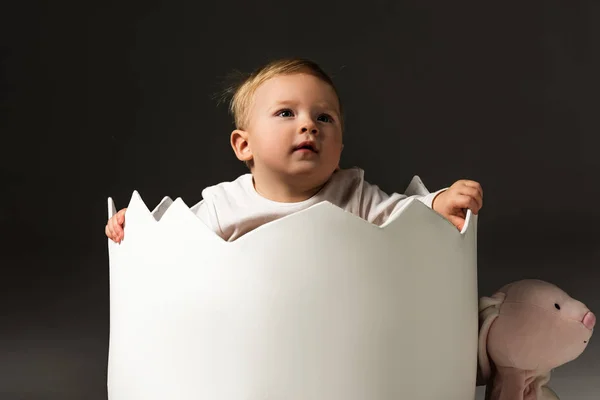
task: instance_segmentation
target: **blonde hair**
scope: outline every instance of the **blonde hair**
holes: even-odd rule
[[[246,129],[249,117],[249,111],[251,106],[254,93],[260,85],[269,79],[279,75],[285,75],[297,73],[308,73],[320,79],[332,87],[337,97],[340,108],[340,114],[342,114],[341,103],[338,92],[330,76],[316,63],[310,60],[301,58],[285,58],[272,61],[262,66],[251,73],[244,76],[239,83],[235,83],[227,87],[224,94],[231,97],[229,104],[229,111],[233,118],[236,129]]]

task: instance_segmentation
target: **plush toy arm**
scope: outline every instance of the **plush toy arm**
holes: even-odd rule
[[[547,373],[537,377],[534,383],[537,392],[540,400],[560,400],[556,393],[548,387],[546,385],[550,379],[551,372],[547,372]]]
[[[556,393],[547,387],[546,388],[545,386],[541,388],[541,396],[540,400],[560,400]]]
[[[487,349],[488,344],[487,341],[489,331],[493,323],[499,315],[499,309],[505,298],[505,293],[499,292],[490,297],[481,297],[479,303],[479,332],[478,355],[478,363],[476,385],[479,386],[485,386],[491,376],[492,370],[492,365],[489,359]]]
[[[483,373],[479,362],[478,361],[477,369],[476,386],[486,386],[487,382],[483,375]]]

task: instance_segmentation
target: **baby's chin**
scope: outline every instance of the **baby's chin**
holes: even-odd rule
[[[292,164],[289,169],[289,174],[293,176],[303,177],[305,178],[309,177],[322,178],[331,176],[335,171],[338,165],[324,165],[320,163],[304,162],[300,162]]]
[[[338,165],[332,167],[320,165],[309,165],[308,163],[305,165],[293,165],[286,171],[287,179],[310,186],[318,186],[323,184],[328,180],[329,180],[336,170]]]

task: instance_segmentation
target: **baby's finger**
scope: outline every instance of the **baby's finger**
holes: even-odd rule
[[[483,190],[481,184],[475,181],[471,180],[462,180],[463,185],[470,188],[476,189],[479,194],[479,197],[483,198]]]
[[[121,225],[125,222],[124,221],[125,209],[121,209],[116,215],[117,222]]]
[[[477,206],[478,210],[482,208],[483,204],[483,200],[480,192],[477,188],[468,186],[464,186],[458,191],[461,195],[465,195],[471,197],[477,204]]]
[[[118,234],[122,234],[123,232],[123,226],[122,228],[123,223],[118,217],[115,219],[115,223],[116,231]]]
[[[105,228],[105,232],[108,238],[115,242],[117,242],[117,236],[109,221],[106,226]]]
[[[448,215],[447,218],[458,230],[462,230],[462,229],[464,225],[464,218],[462,218],[458,216],[452,215]]]
[[[105,233],[108,238],[112,239],[113,235],[113,233],[109,223],[107,223],[105,227]]]
[[[468,208],[476,215],[477,215],[481,208],[481,206],[475,198],[471,197],[469,197],[469,204]]]
[[[114,233],[115,241],[119,241],[121,237],[121,228],[116,218],[113,217],[111,220],[111,226]]]
[[[458,195],[453,205],[458,208],[467,209],[467,208],[471,210],[474,214],[477,214],[480,208],[478,204],[473,197],[466,195]]]

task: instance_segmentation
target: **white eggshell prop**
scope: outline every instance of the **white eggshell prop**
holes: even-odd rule
[[[174,201],[166,197],[152,213],[134,190],[126,215],[125,238],[119,245],[109,240],[110,276],[110,334],[107,390],[110,400],[461,400],[474,399],[477,367],[478,309],[476,245],[476,216],[469,211],[462,232],[418,200],[412,200],[381,228],[326,202],[266,224],[232,242],[226,242],[209,230],[180,198]],[[407,195],[429,193],[416,176],[407,191]],[[114,203],[109,198],[109,217],[115,213]]]

